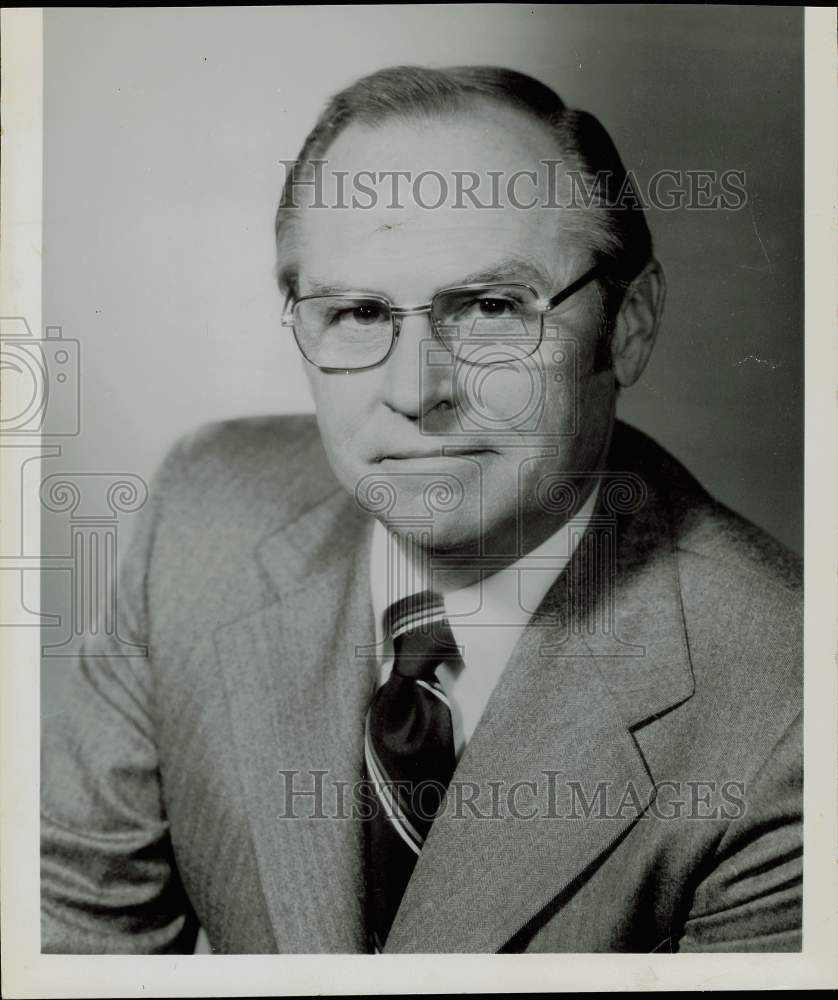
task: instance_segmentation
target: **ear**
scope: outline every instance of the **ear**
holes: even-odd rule
[[[297,274],[295,268],[283,264],[277,261],[274,268],[274,274],[279,291],[284,301],[290,295],[294,294],[297,286]]]
[[[641,375],[647,363],[653,347],[662,315],[665,296],[665,278],[660,264],[654,258],[631,283],[625,293],[616,319],[611,344],[611,357],[614,374],[620,386],[625,387],[631,386]]]

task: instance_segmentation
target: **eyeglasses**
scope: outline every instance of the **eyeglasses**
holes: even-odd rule
[[[385,296],[354,292],[304,296],[291,302],[291,295],[286,301],[281,325],[292,328],[299,349],[308,362],[328,373],[364,371],[383,364],[393,351],[405,316],[428,314],[434,334],[457,360],[474,365],[488,365],[524,359],[535,353],[543,337],[544,316],[593,280],[603,275],[603,268],[598,264],[548,300],[541,297],[533,287],[523,282],[501,282],[463,285],[439,290],[427,305],[397,307]]]

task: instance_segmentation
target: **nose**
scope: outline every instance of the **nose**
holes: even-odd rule
[[[384,401],[390,408],[412,420],[418,420],[439,406],[450,406],[452,402],[452,356],[441,341],[435,337],[429,315],[425,313],[397,317],[396,342],[385,367]]]

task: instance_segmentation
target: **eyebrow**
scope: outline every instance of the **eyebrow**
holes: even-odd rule
[[[451,281],[438,289],[463,285],[499,282],[509,282],[522,281],[547,288],[551,287],[551,279],[541,268],[529,261],[515,256],[508,256],[487,267],[471,273],[455,281]],[[310,290],[307,294],[316,295],[331,295],[355,292],[389,298],[385,293],[371,290],[336,284],[315,279],[309,282]]]
[[[513,256],[504,259],[485,269],[471,273],[462,279],[458,284],[471,284],[500,281],[504,282],[520,280],[549,287],[552,279],[538,266],[529,261]]]

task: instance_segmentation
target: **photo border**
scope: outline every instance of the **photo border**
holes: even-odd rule
[[[796,954],[601,954],[505,955],[56,956],[39,954],[39,832],[38,828],[40,700],[38,629],[4,629],[0,635],[0,783],[3,804],[0,843],[3,996],[12,997],[209,996],[558,991],[816,987],[838,986],[837,926],[836,715],[836,509],[836,276],[838,263],[835,241],[838,102],[835,89],[835,7],[805,9],[805,295],[806,394],[805,405],[805,792],[803,952]],[[37,7],[2,10],[2,146],[0,307],[3,315],[26,316],[33,330],[41,330],[43,11]],[[39,520],[29,518],[23,540],[20,524],[0,523],[1,551],[39,551]],[[17,600],[11,573],[0,574],[0,602]],[[6,502],[16,486],[5,464],[0,473],[0,499]],[[9,385],[3,384],[3,406],[16,405]]]

